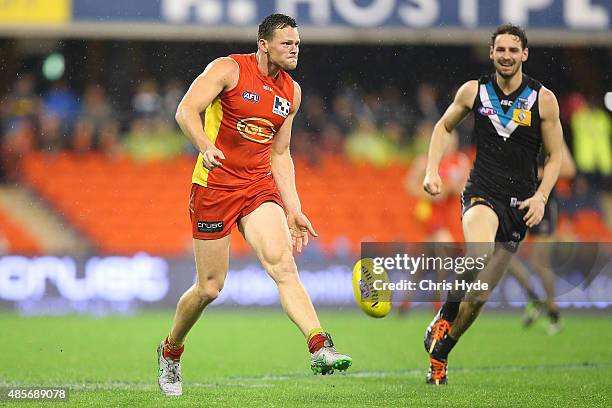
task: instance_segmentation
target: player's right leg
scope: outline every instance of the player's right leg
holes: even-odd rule
[[[462,315],[461,325],[469,326],[479,313],[482,306],[475,303],[466,304],[461,301],[463,294],[452,290],[447,300],[428,327],[425,334],[424,345],[430,357],[430,366],[427,378],[427,384],[447,384],[447,371],[448,355],[460,337],[452,337],[451,332],[454,328],[458,315]],[[494,243],[499,221],[496,213],[488,206],[479,204],[470,207],[465,210],[462,221],[467,248],[466,257],[482,257],[487,260],[491,260],[494,247]],[[467,323],[466,318],[473,318]],[[471,275],[467,280],[474,279]]]
[[[180,364],[180,357],[184,348],[183,344],[189,331],[199,318],[205,307],[217,298],[223,286],[228,269],[229,259],[230,235],[218,239],[210,240],[193,239],[197,275],[196,281],[181,297],[178,302],[171,330],[167,338],[161,342],[158,348],[159,371],[158,382],[161,392],[166,395],[182,395],[182,382]]]

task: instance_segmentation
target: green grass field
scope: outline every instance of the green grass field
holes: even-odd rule
[[[315,376],[310,373],[308,355],[303,338],[282,312],[273,310],[211,310],[198,323],[189,337],[183,360],[184,394],[181,398],[160,396],[157,386],[156,346],[169,328],[172,311],[125,317],[92,318],[79,316],[61,317],[24,317],[0,312],[0,327],[3,349],[0,371],[0,386],[53,385],[70,387],[70,402],[58,406],[96,407],[101,406],[129,407],[260,406],[297,407],[327,406],[520,407],[609,407],[612,403],[612,320],[609,313],[564,315],[565,330],[554,338],[545,334],[543,323],[527,331],[521,328],[518,313],[487,312],[463,338],[451,355],[448,387],[435,387],[424,384],[427,362],[421,336],[432,314],[420,312],[403,317],[392,315],[379,321],[354,311],[321,311],[320,316],[325,328],[333,333],[337,348],[353,357],[354,364],[346,375]],[[49,405],[20,402],[19,407]]]

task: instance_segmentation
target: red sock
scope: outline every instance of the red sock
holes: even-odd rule
[[[324,345],[324,344],[327,339],[327,337],[322,333],[318,333],[314,335],[313,335],[308,342],[308,346],[310,353],[314,353],[321,349]]]
[[[175,360],[179,360],[184,350],[184,345],[178,348],[177,349],[174,345],[170,344],[167,337],[164,342],[163,352],[162,353],[164,358],[169,359]]]

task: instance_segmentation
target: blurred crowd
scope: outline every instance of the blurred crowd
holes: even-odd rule
[[[165,159],[184,154],[195,154],[194,149],[177,127],[174,118],[176,108],[188,85],[174,79],[163,84],[151,79],[143,79],[135,84],[128,101],[114,101],[111,93],[100,84],[90,82],[79,93],[63,80],[55,81],[41,90],[33,74],[25,73],[18,77],[9,91],[0,98],[0,178],[8,182],[19,180],[19,159],[33,150],[54,153],[65,150],[81,153],[99,151],[111,158],[125,155],[143,161]],[[305,88],[301,109],[294,122],[292,142],[292,154],[316,165],[322,154],[339,154],[358,162],[367,162],[381,166],[391,163],[404,163],[408,165],[425,154],[433,127],[454,95],[455,89],[439,89],[432,84],[423,82],[414,91],[406,92],[393,86],[381,87],[376,92],[366,91],[355,85],[343,87],[330,96],[323,96]],[[573,186],[572,199],[599,209],[597,192],[610,191],[612,167],[612,118],[600,101],[575,93],[559,95],[561,118],[566,140],[574,156],[579,175]],[[470,117],[458,129],[459,149],[469,149],[472,121]]]
[[[51,154],[66,150],[82,153],[93,151],[102,152],[110,158],[122,155],[127,155],[137,160],[155,160],[171,158],[189,151],[189,145],[176,126],[174,120],[176,108],[185,91],[184,85],[177,81],[170,81],[162,86],[150,79],[142,80],[134,90],[127,107],[112,99],[102,85],[95,83],[86,85],[82,93],[78,93],[62,80],[51,83],[48,88],[41,92],[37,89],[36,78],[31,73],[19,76],[10,92],[3,96],[0,113],[1,145],[1,165],[2,177],[8,181],[17,180],[19,169],[18,163],[21,157],[34,150],[44,151]]]

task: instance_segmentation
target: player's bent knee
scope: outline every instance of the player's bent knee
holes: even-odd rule
[[[299,279],[295,262],[293,255],[288,253],[275,259],[266,261],[264,266],[270,275],[278,285]]]
[[[208,304],[215,300],[219,295],[223,287],[223,284],[212,280],[208,280],[208,281],[194,285],[194,289],[195,293],[201,303]]]
[[[481,262],[485,265],[491,260],[493,255],[495,246],[493,242],[473,242],[467,244],[467,249],[466,258],[475,260],[480,258]]]

